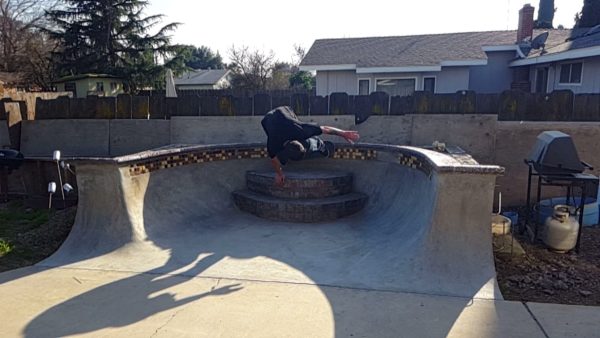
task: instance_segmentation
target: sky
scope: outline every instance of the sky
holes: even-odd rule
[[[225,61],[232,47],[239,48],[244,46],[267,53],[273,51],[278,61],[293,62],[295,44],[308,50],[315,39],[357,37],[410,35],[478,31],[513,30],[517,28],[518,12],[527,2],[536,8],[535,19],[540,0],[396,0],[392,1],[374,0],[365,1],[345,0],[303,0],[297,1],[229,0],[203,1],[196,0],[149,0],[150,4],[145,14],[165,14],[163,23],[178,22],[182,24],[173,34],[173,42],[207,47],[221,54]],[[575,14],[581,10],[584,0],[555,0],[554,26],[563,25],[566,29],[573,26]]]

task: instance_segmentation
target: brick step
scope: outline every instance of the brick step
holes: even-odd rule
[[[368,198],[366,194],[354,192],[342,195],[324,198],[310,199],[291,199],[281,198],[265,195],[247,190],[237,191],[233,193],[235,203],[243,211],[248,212],[260,217],[280,221],[309,223],[333,220],[353,214],[361,210],[366,204]]]
[[[286,177],[284,187],[279,187],[274,185],[275,175],[274,171],[249,171],[246,175],[248,189],[251,191],[275,197],[300,199],[321,198],[343,195],[351,192],[353,183],[353,175],[347,172],[331,171],[315,171],[299,172],[287,171],[284,173]]]

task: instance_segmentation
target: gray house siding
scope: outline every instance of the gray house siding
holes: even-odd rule
[[[514,60],[516,56],[514,51],[508,52],[491,52],[487,53],[488,60],[486,66],[475,66],[471,67],[469,85],[469,89],[477,92],[478,93],[498,93],[511,88],[511,84],[513,80],[513,74],[512,69],[509,68],[509,63]]]
[[[460,90],[465,90],[469,89],[469,67],[443,67],[441,72],[438,73],[436,80],[436,93],[454,93]]]
[[[335,92],[345,92],[349,94],[356,94],[357,90],[357,76],[354,71],[318,71],[317,74],[316,84],[317,90],[317,95],[325,96]]]
[[[402,78],[414,78],[416,87],[415,90],[423,90],[424,77],[436,77],[435,93],[454,93],[460,90],[465,90],[469,88],[469,67],[444,67],[441,72],[396,73],[366,73],[356,74],[355,71],[317,71],[316,80],[316,85],[317,95],[325,96],[335,92],[345,92],[351,95],[358,95],[358,80],[366,79],[370,80],[370,92],[376,91],[376,81],[379,79]]]

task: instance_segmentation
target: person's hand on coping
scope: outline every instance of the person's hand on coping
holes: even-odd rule
[[[280,187],[284,185],[285,181],[285,176],[283,174],[277,173],[275,175],[275,185]]]
[[[345,140],[346,138],[346,141],[352,144],[359,140],[360,136],[358,132],[356,131],[344,131],[343,135],[342,135]]]

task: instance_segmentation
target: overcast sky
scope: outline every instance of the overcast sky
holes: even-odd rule
[[[202,1],[196,0],[151,0],[146,14],[166,14],[165,22],[182,22],[174,35],[174,42],[199,46],[203,45],[219,52],[226,59],[232,45],[239,47],[244,46],[265,51],[273,50],[278,60],[290,62],[292,58],[294,43],[309,49],[315,39],[351,37],[406,35],[516,29],[519,9],[528,2],[537,9],[540,0],[525,1],[519,0],[398,0],[393,1],[373,0],[367,1],[343,0],[305,0],[295,1],[231,0]],[[561,24],[567,28],[573,27],[575,14],[581,10],[584,0],[555,0],[556,13],[554,20],[555,27]]]

